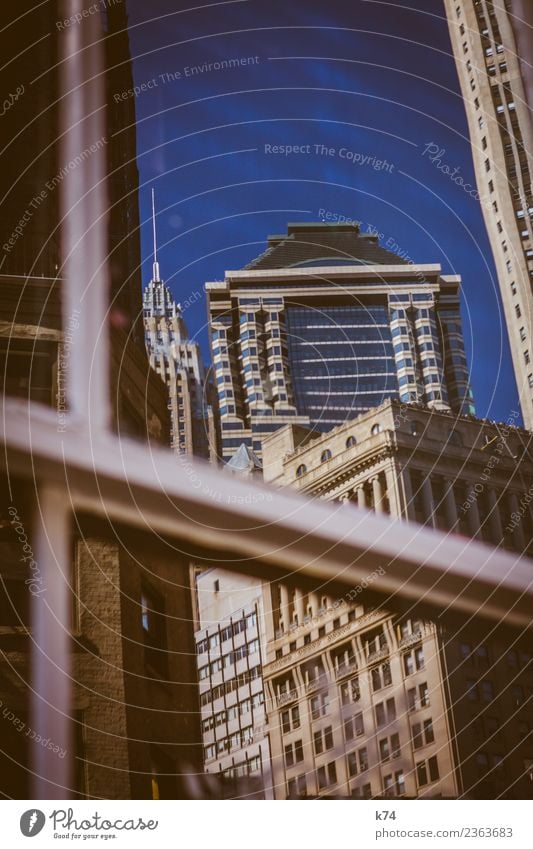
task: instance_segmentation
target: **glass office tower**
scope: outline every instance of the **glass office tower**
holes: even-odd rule
[[[261,457],[261,439],[288,421],[326,431],[391,398],[459,413],[474,413],[464,348],[459,303],[461,281],[459,276],[443,276],[439,265],[414,265],[380,246],[376,234],[362,234],[355,224],[319,224],[288,224],[288,234],[269,237],[267,250],[243,270],[226,272],[225,281],[206,283],[214,367],[219,401],[223,460],[227,461],[243,442]]]

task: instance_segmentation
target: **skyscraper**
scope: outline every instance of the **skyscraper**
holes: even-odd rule
[[[152,279],[144,290],[143,303],[145,338],[151,366],[167,384],[172,433],[171,446],[179,453],[196,454],[207,457],[215,441],[213,417],[208,400],[209,390],[206,373],[198,342],[190,340],[180,304],[176,303],[169,289],[161,279],[157,252],[154,195],[152,191],[153,214],[154,258]]]
[[[262,603],[262,583],[217,567],[197,572],[195,579],[197,626],[195,636],[199,679],[201,720],[204,764],[206,773],[217,773],[236,794],[249,798],[255,794],[272,799],[270,772],[270,752],[262,674],[262,663],[266,652],[265,619]]]
[[[390,398],[423,403],[436,409],[474,413],[464,349],[459,303],[461,279],[457,276],[442,276],[440,265],[413,265],[380,245],[375,233],[361,233],[355,224],[289,224],[287,234],[268,237],[268,249],[241,271],[228,271],[223,282],[206,283],[214,365],[219,399],[223,458],[226,462],[242,443],[260,455],[262,438],[288,422],[327,431]]]
[[[495,261],[524,423],[527,428],[533,428],[533,222],[533,205],[531,151],[533,147],[533,129],[524,80],[525,66],[521,63],[509,0],[494,3],[489,0],[445,0],[451,40],[467,116],[477,183],[484,217]],[[516,26],[525,26],[517,19]]]

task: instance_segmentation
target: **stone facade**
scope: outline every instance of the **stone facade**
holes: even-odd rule
[[[445,0],[451,41],[468,121],[477,186],[474,197],[480,201],[494,257],[524,423],[529,430],[533,427],[533,201],[531,156],[527,153],[533,149],[533,126],[527,88],[524,84],[523,73],[528,73],[526,62],[522,62],[517,44],[517,35],[523,48],[527,43],[527,26],[521,18],[531,13],[530,4],[524,4],[523,15],[517,10],[514,24],[509,4],[467,0]],[[439,145],[430,146],[424,152],[437,167],[443,164],[444,151],[439,151]]]

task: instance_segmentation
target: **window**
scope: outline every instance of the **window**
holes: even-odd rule
[[[313,738],[314,744],[314,750],[316,755],[333,748],[333,740],[332,727],[329,726],[324,729],[314,732]]]
[[[312,719],[317,719],[324,715],[328,712],[329,704],[327,694],[322,693],[310,699],[311,713]]]
[[[426,761],[417,762],[416,766],[417,780],[419,787],[423,786],[431,782],[437,781],[439,777],[438,761],[436,756],[435,756]]]
[[[423,669],[425,664],[423,648],[418,646],[415,650],[404,654],[403,659],[404,672],[406,676],[408,676],[419,670]]]
[[[319,767],[317,771],[317,778],[319,790],[320,790],[337,783],[337,775],[335,762],[331,762],[326,766]]]
[[[372,426],[371,431],[371,435],[375,435],[379,434],[382,430],[382,428],[381,424],[377,423],[376,423]]]
[[[307,794],[307,783],[305,773],[293,779],[289,780],[287,785],[288,791],[288,798],[291,799],[304,798]]]
[[[283,733],[288,733],[292,730],[299,728],[300,724],[299,707],[295,706],[290,710],[286,710],[282,712],[281,717]]]
[[[347,449],[351,448],[355,446],[357,442],[355,436],[351,435],[347,438],[346,443],[346,447]]]
[[[524,703],[525,699],[524,688],[520,685],[513,685],[511,690],[512,700],[514,705],[519,706]]]
[[[356,776],[358,771],[357,760],[357,752],[350,752],[347,757],[348,769],[348,773],[350,777]]]
[[[302,741],[299,740],[284,747],[285,761],[285,765],[289,767],[296,763],[302,762],[304,758]]]
[[[412,739],[414,748],[417,749],[434,742],[434,734],[432,722],[431,718],[421,723],[415,723],[412,727]]]
[[[373,667],[370,672],[373,693],[392,683],[392,677],[389,663],[386,662],[378,666]]]
[[[400,757],[401,750],[400,747],[399,734],[394,734],[389,738],[382,738],[379,742],[380,759],[382,763],[391,759]]]
[[[349,753],[347,758],[349,775],[352,777],[359,772],[362,773],[368,769],[368,759],[367,748],[363,747],[357,751]]]
[[[403,769],[394,773],[394,776],[391,774],[384,776],[383,781],[384,795],[388,797],[401,796],[405,794],[405,779]]]
[[[332,458],[332,453],[330,449],[326,449],[322,452],[320,460],[321,464],[322,463],[326,462]]]
[[[300,464],[297,469],[296,472],[296,476],[299,477],[303,476],[307,471],[305,464]]]
[[[480,681],[480,689],[481,697],[482,701],[487,702],[491,702],[494,698],[494,690],[492,682],[487,680]]]
[[[341,704],[344,705],[359,701],[360,697],[359,678],[357,676],[345,682],[340,686],[341,698]]]
[[[519,331],[521,341],[525,341],[526,337],[526,332],[524,327],[521,327]]]
[[[375,705],[375,711],[376,723],[378,726],[382,726],[393,721],[396,717],[395,703],[394,698],[390,698],[385,702],[381,702]]]
[[[407,692],[408,702],[408,708],[410,712],[416,711],[420,708],[429,706],[430,702],[428,684],[425,682],[419,685],[418,690],[416,687],[408,690]]]
[[[141,590],[141,617],[143,634],[145,663],[161,675],[166,675],[168,671],[168,652],[165,615],[163,598],[151,587],[144,585]]]
[[[527,366],[530,362],[530,357],[529,350],[525,350],[524,353],[524,361]]]
[[[360,736],[364,734],[364,729],[363,714],[360,712],[353,717],[349,718],[344,721],[344,729],[345,741],[353,740],[356,736]]]
[[[522,738],[527,738],[530,734],[530,727],[528,721],[520,720],[517,724],[517,731],[518,735]]]

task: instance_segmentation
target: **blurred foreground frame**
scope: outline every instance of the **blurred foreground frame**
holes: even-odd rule
[[[380,577],[357,595],[357,602],[374,611],[434,620],[442,646],[450,633],[478,645],[486,639],[498,645],[499,658],[518,647],[531,654],[532,561],[471,540],[337,504],[331,506],[233,477],[195,459],[182,463],[160,445],[168,425],[158,389],[148,385],[139,411],[139,377],[117,383],[111,365],[121,329],[110,322],[109,305],[113,292],[107,215],[110,203],[104,148],[98,148],[73,180],[63,180],[58,189],[61,268],[46,283],[26,274],[17,303],[42,304],[40,327],[46,328],[47,303],[55,304],[56,323],[46,341],[56,341],[72,329],[62,416],[35,397],[5,399],[2,427],[4,494],[2,507],[4,611],[10,622],[0,628],[0,725],[4,796],[38,798],[187,798],[262,795],[262,787],[230,788],[215,776],[203,776],[190,576],[191,564],[221,567],[270,582],[283,581],[338,599],[339,616],[352,608],[352,594],[375,571]],[[96,20],[66,29],[59,65],[59,143],[62,161],[71,162],[93,140],[106,135],[101,39]],[[522,799],[531,780],[517,760],[508,781]],[[62,3],[61,18],[69,21],[83,12],[82,2]],[[272,684],[271,697],[289,705],[293,690],[276,691]],[[133,345],[138,334],[133,320],[127,334]],[[124,367],[140,356],[131,346]],[[464,791],[457,778],[457,796]],[[22,568],[25,592],[20,590]]]

